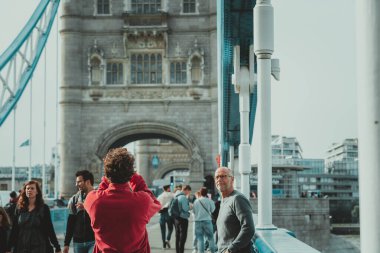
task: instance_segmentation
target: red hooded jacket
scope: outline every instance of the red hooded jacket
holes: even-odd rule
[[[108,183],[107,179],[103,177],[98,189],[89,193],[85,201],[84,206],[90,217],[91,221],[91,225],[95,234],[95,244],[94,253],[150,253],[150,248],[146,226],[152,216],[161,209],[160,204],[153,194],[148,188],[143,178],[136,173],[132,178],[129,183],[119,184]]]

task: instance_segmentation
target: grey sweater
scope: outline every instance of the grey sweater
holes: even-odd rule
[[[218,239],[218,252],[223,252],[227,249],[233,253],[251,253],[252,244],[251,241],[254,235],[255,231],[252,213],[252,208],[247,198],[242,194],[235,190],[227,197],[222,199],[219,213],[217,221]]]

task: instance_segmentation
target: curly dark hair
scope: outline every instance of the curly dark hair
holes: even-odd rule
[[[44,205],[44,201],[42,195],[41,186],[40,188],[39,182],[32,180],[25,183],[21,192],[18,202],[18,207],[19,209],[24,211],[28,209],[29,201],[28,197],[26,195],[26,187],[33,184],[37,187],[36,188],[37,192],[35,205],[38,208],[42,207]]]
[[[105,176],[113,183],[117,183],[119,184],[128,182],[135,173],[134,166],[135,159],[131,153],[125,148],[117,148],[109,150],[103,161],[104,163],[104,168]]]

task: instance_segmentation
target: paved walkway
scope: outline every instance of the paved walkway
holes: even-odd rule
[[[156,214],[151,220],[147,227],[150,245],[151,247],[151,253],[175,253],[175,231],[173,230],[172,238],[171,239],[170,243],[172,248],[170,249],[162,249],[162,245],[161,234],[159,223],[159,214]],[[185,246],[185,253],[191,253],[193,249],[192,250],[193,232],[193,219],[191,218],[189,222],[188,233],[187,240]],[[56,236],[58,237],[61,246],[63,249],[63,243],[64,237],[65,236],[61,235]],[[72,242],[71,244],[69,253],[73,253]]]
[[[162,249],[162,244],[161,233],[159,223],[159,214],[158,214],[153,217],[147,227],[149,239],[150,244],[152,253],[170,253],[174,252],[175,253],[175,230],[173,230],[172,237],[170,241],[171,247],[171,249]],[[194,223],[192,218],[190,218],[188,230],[188,234],[185,246],[185,253],[191,253],[193,249],[192,250],[193,232],[193,225]]]

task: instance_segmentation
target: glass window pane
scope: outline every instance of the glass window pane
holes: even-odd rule
[[[174,65],[175,67],[174,63],[171,63],[170,66],[170,82],[173,83],[175,82],[175,72]]]

